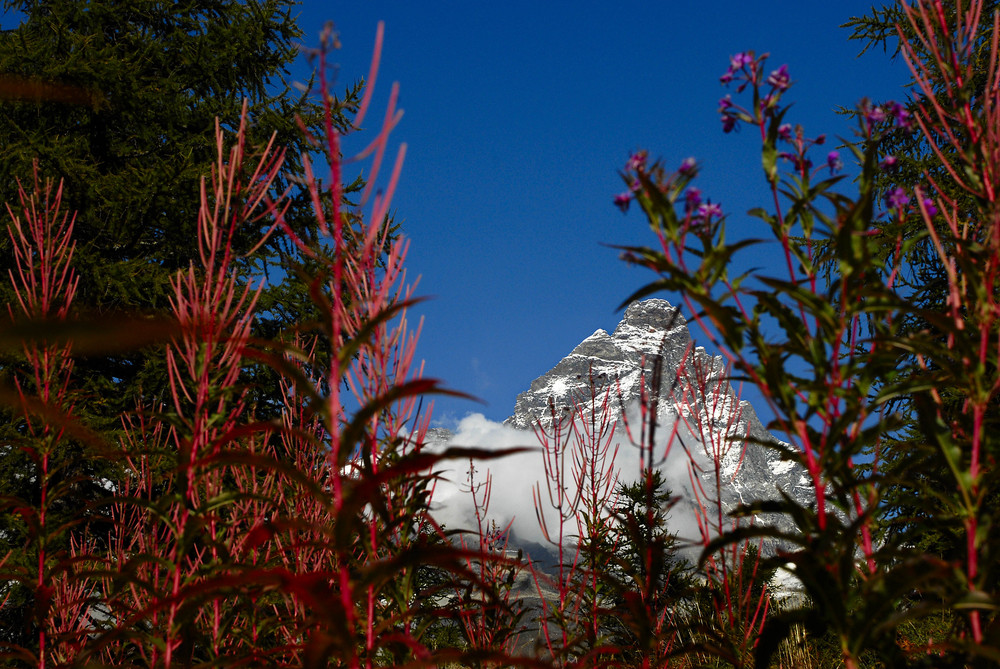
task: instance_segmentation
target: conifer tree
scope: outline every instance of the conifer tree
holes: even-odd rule
[[[18,179],[27,179],[37,158],[42,176],[64,181],[66,209],[77,212],[75,265],[81,279],[76,303],[82,310],[104,318],[124,311],[154,314],[166,308],[171,273],[188,267],[197,254],[195,230],[199,183],[215,156],[213,128],[217,117],[225,130],[236,128],[244,100],[249,101],[250,143],[262,146],[274,135],[277,146],[286,148],[286,171],[297,173],[300,154],[311,149],[295,118],[301,115],[307,127],[318,130],[316,110],[303,93],[294,92],[288,67],[298,53],[296,42],[302,35],[293,18],[294,0],[128,0],[5,0],[5,8],[22,14],[21,24],[0,34],[0,72],[5,78],[79,92],[78,96],[12,95],[0,98],[0,134],[5,148],[0,158],[0,200],[15,202]],[[148,401],[162,375],[153,362],[131,354],[85,361],[80,377],[89,379],[88,393],[114,405],[96,413],[111,417],[132,408],[139,387]],[[280,323],[291,320],[295,299],[276,305],[275,294],[288,298],[303,287],[291,277],[263,299],[270,316]],[[248,275],[265,275],[284,249],[282,235],[275,234],[264,248],[242,263]],[[296,197],[287,215],[309,234],[305,196]],[[241,256],[260,238],[261,228],[242,232],[235,252]],[[0,239],[0,270],[5,276],[9,267],[8,239]],[[353,103],[349,90],[341,109]]]
[[[613,549],[607,576],[616,581],[606,620],[606,630],[610,642],[622,650],[621,661],[638,664],[641,656],[656,646],[657,624],[691,595],[691,566],[679,552],[680,545],[675,533],[671,533],[668,526],[670,509],[675,501],[661,469],[645,468],[638,480],[629,483],[621,482],[617,485],[614,513],[618,523],[611,539]]]
[[[880,456],[882,473],[888,476],[885,491],[886,520],[884,531],[904,543],[909,543],[947,559],[956,559],[966,551],[958,522],[942,521],[940,510],[934,508],[934,496],[925,492],[949,487],[950,472],[928,465],[935,458],[919,437],[919,409],[907,395],[901,395],[890,405],[906,418],[899,432],[887,436]],[[905,90],[905,100],[871,101],[867,114],[870,121],[882,127],[875,145],[883,167],[875,179],[876,197],[883,200],[899,189],[910,197],[916,186],[927,190],[931,180],[970,217],[977,211],[975,199],[949,176],[948,164],[961,165],[953,147],[942,141],[939,153],[931,148],[916,122],[916,106],[923,94],[914,88]],[[902,271],[897,274],[897,285],[930,315],[947,310],[948,281],[923,221],[914,208],[913,214],[903,219]],[[914,66],[934,61],[929,45],[920,40],[898,0],[873,7],[867,15],[851,18],[844,26],[853,30],[849,38],[862,44],[861,55],[902,60],[900,33],[914,51]],[[969,65],[973,74],[963,81],[962,91],[976,111],[980,107],[986,85],[994,14],[1000,7],[998,0],[983,2],[976,39],[967,45],[967,52],[955,54],[957,71]],[[930,11],[937,12],[949,30],[955,23],[955,11],[970,12],[969,4],[947,0],[924,4]],[[926,318],[913,317],[901,324],[903,334],[937,330]],[[953,415],[960,415],[965,397],[949,388],[939,388]],[[1000,429],[1000,408],[995,407],[986,420],[995,429]],[[898,250],[891,244],[881,249],[884,262]],[[898,222],[889,217],[874,224],[895,228]],[[900,365],[913,354],[900,351]],[[939,81],[936,96],[945,95]]]
[[[217,118],[224,129],[236,129],[245,100],[250,121],[248,144],[263,147],[270,139],[285,150],[285,169],[275,191],[292,190],[286,218],[305,240],[314,237],[315,229],[307,193],[298,191],[294,176],[300,171],[302,154],[312,149],[298,122],[319,137],[319,108],[293,86],[289,71],[302,34],[294,19],[295,0],[4,0],[4,28],[0,40],[0,200],[16,205],[18,181],[30,185],[36,160],[41,177],[63,182],[63,211],[76,212],[74,269],[80,281],[73,306],[79,317],[100,322],[127,313],[155,317],[168,311],[171,275],[198,262],[197,219],[200,179],[209,172],[216,155],[214,127]],[[169,393],[161,351],[130,350],[109,341],[108,352],[75,360],[73,414],[107,445],[114,445],[121,413],[158,405]],[[273,273],[278,260],[295,252],[278,230],[263,247],[250,252],[270,221],[261,221],[258,227],[243,226],[233,243],[245,281],[270,278],[259,303],[258,336],[271,338],[294,323],[310,321],[308,286],[294,274]],[[51,464],[64,486],[67,518],[108,493],[98,483],[114,474],[94,471],[87,443],[67,439]],[[0,488],[8,499],[29,498],[34,465],[18,445],[26,436],[24,424],[0,417]],[[262,368],[245,370],[245,381],[253,387],[250,411],[266,419],[279,391],[271,373]],[[0,503],[0,554],[16,557],[27,536],[22,522]],[[335,125],[346,131],[358,88],[351,87],[335,105]],[[5,352],[0,362],[0,385],[10,388],[20,363],[16,352]],[[10,238],[0,234],[0,276],[6,277],[13,266]],[[0,641],[9,641],[24,632],[17,620],[0,620]],[[6,614],[17,617],[17,592],[6,591]],[[14,298],[6,280],[0,282],[0,297],[10,305]]]

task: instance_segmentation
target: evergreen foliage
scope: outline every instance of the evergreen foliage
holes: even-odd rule
[[[957,143],[945,140],[942,127],[927,133],[918,127],[919,105],[928,93],[947,106],[956,108],[966,104],[973,115],[982,114],[988,80],[994,13],[1000,6],[997,0],[979,2],[978,29],[968,45],[958,44],[951,77],[958,77],[958,86],[949,86],[947,77],[931,78],[929,91],[923,91],[912,78],[905,100],[874,102],[857,113],[873,118],[871,109],[882,109],[885,119],[875,123],[879,130],[864,147],[878,157],[885,168],[873,174],[873,198],[878,202],[900,187],[909,194],[916,188],[933,189],[954,204],[961,218],[975,217],[985,203],[949,175],[955,171],[967,178],[975,174],[965,166],[958,145],[965,144],[971,158],[975,142],[959,127],[951,128]],[[956,559],[966,551],[959,521],[935,505],[934,497],[924,493],[948,486],[950,471],[935,464],[935,448],[922,437],[918,422],[919,408],[910,394],[898,394],[888,404],[907,419],[881,443],[879,453],[887,483],[883,488],[884,502],[889,510],[881,531],[946,559]],[[920,308],[899,322],[901,336],[925,332],[941,343],[948,335],[928,316],[948,311],[949,281],[924,220],[915,214],[897,220],[890,217],[873,220],[874,229],[894,236],[901,231],[901,246],[884,245],[877,249],[875,258],[888,268],[895,266],[893,255],[899,254],[895,277],[897,289]],[[905,60],[901,38],[908,44],[909,61],[914,67],[933,62],[935,57],[930,42],[923,40],[898,1],[872,8],[868,15],[851,18],[844,26],[853,30],[850,38],[861,43],[861,54],[879,51],[895,60]],[[954,26],[958,12],[971,12],[970,3],[948,0],[928,6],[942,25]],[[939,389],[949,415],[945,420],[949,424],[960,414],[967,397],[957,388],[943,387]],[[899,369],[916,369],[917,353],[899,348]],[[991,430],[1000,430],[1000,405],[993,401],[985,419]],[[944,222],[937,218],[938,238],[949,253],[954,243],[944,229]],[[831,257],[826,268],[832,277],[837,268]]]
[[[50,511],[51,519],[68,518],[108,493],[99,482],[115,478],[111,462],[94,456],[95,449],[112,448],[121,434],[121,416],[141,406],[153,408],[170,398],[162,352],[135,345],[168,332],[162,319],[169,311],[175,272],[200,265],[197,228],[200,184],[216,160],[215,124],[234,132],[247,103],[247,143],[261,150],[269,141],[284,149],[285,168],[274,182],[271,193],[290,192],[285,218],[305,238],[315,238],[317,230],[308,195],[300,186],[303,154],[314,150],[299,124],[319,136],[319,108],[289,81],[289,66],[299,53],[293,0],[4,0],[8,15],[21,17],[18,26],[0,32],[0,102],[0,200],[17,205],[19,182],[28,188],[34,177],[62,183],[62,212],[75,212],[73,266],[79,281],[72,307],[76,316],[108,322],[132,314],[121,330],[131,330],[133,345],[76,359],[72,402],[74,417],[91,430],[89,439],[62,439],[50,456],[53,474],[67,492]],[[293,271],[274,273],[282,255],[296,255],[281,231],[265,236],[273,221],[261,217],[240,228],[233,237],[234,268],[243,283],[266,276],[271,279],[259,299],[255,335],[270,339],[297,323],[308,329],[319,313],[309,299],[308,285]],[[29,499],[38,465],[19,444],[28,431],[16,412],[1,421],[0,486],[6,495]],[[275,372],[248,361],[241,376],[251,391],[247,406],[259,419],[273,417],[280,402]],[[2,611],[0,638],[10,640],[32,631],[13,621],[29,621],[30,601],[14,591]],[[0,514],[0,555],[25,544],[28,529],[16,514]],[[9,388],[25,365],[20,352],[5,352],[0,373]],[[344,131],[357,98],[354,87],[335,105],[334,125]],[[10,236],[0,236],[0,277],[16,270]],[[2,281],[0,296],[6,304],[17,304],[8,281]],[[100,525],[92,523],[88,531],[100,533]],[[143,334],[143,321],[154,325]],[[265,237],[264,246],[248,254]]]
[[[679,554],[680,544],[668,527],[669,511],[675,500],[660,469],[645,469],[639,479],[629,483],[622,482],[618,484],[613,511],[617,524],[608,539],[613,547],[610,561],[602,577],[612,583],[608,614],[606,618],[608,641],[620,650],[619,659],[632,667],[643,653],[638,649],[648,649],[655,646],[657,633],[662,631],[662,620],[679,615],[692,596],[691,565]],[[637,599],[634,593],[642,593]]]
[[[487,518],[490,484],[469,483],[478,526],[452,544],[430,514],[434,487],[445,461],[473,462],[523,451],[429,447],[421,397],[444,390],[421,374],[406,313],[414,301],[404,274],[406,250],[386,214],[405,151],[401,146],[385,196],[344,204],[339,138],[353,103],[321,98],[332,187],[324,190],[307,168],[308,223],[295,213],[296,193],[268,196],[299,178],[257,134],[266,111],[241,116],[234,134],[216,125],[197,206],[136,187],[114,221],[99,180],[130,193],[119,153],[131,140],[116,127],[103,128],[105,163],[77,164],[72,142],[29,169],[9,223],[9,323],[0,329],[8,422],[0,444],[0,656],[7,666],[512,666],[583,669],[587,667],[987,667],[1000,663],[1000,537],[998,533],[1000,346],[1000,12],[992,17],[988,86],[976,90],[979,14],[949,12],[939,0],[902,10],[914,33],[902,39],[924,94],[880,119],[872,104],[859,110],[857,193],[843,194],[837,153],[815,169],[808,155],[821,142],[786,124],[788,71],[751,52],[736,54],[722,80],[744,96],[721,107],[724,126],[756,128],[773,208],[751,210],[786,255],[786,266],[733,275],[731,259],[761,241],[727,239],[725,212],[697,196],[693,160],[672,171],[637,151],[623,170],[622,210],[637,202],[657,243],[622,249],[625,261],[651,269],[656,277],[625,302],[662,290],[678,293],[705,334],[728,358],[732,374],[756,383],[774,411],[773,429],[790,443],[765,443],[801,467],[811,500],[782,495],[724,509],[722,462],[747,437],[737,421],[718,420],[732,404],[720,377],[706,369],[677,374],[691,386],[676,407],[707,457],[685,449],[702,552],[689,577],[667,525],[671,496],[659,471],[680,432],[655,440],[660,393],[643,395],[640,430],[641,480],[619,486],[611,389],[582,398],[569,417],[536,426],[546,480],[533,491],[539,528],[558,553],[555,574],[543,574],[508,553],[508,527]],[[66,112],[69,125],[52,140],[77,137],[112,100],[115,87],[24,70],[0,80],[0,93],[20,123]],[[110,29],[84,33],[77,51],[126,40],[120,17],[167,16],[159,3],[107,5],[57,2],[16,3],[56,37],[24,30],[20,44],[63,46],[77,27],[103,16]],[[902,190],[879,154],[882,138],[913,131],[913,118],[944,172]],[[223,9],[270,11],[288,4],[206,2],[178,3],[180,33],[196,41]],[[521,569],[529,568],[542,602],[535,643],[520,643],[523,611],[511,598]],[[91,173],[73,206],[69,187],[46,178],[46,160]],[[797,577],[805,594],[778,604],[769,591],[777,567]],[[269,294],[251,284],[280,255],[292,265]],[[938,296],[899,276],[923,270],[944,278]],[[372,147],[382,156],[395,115],[392,104]],[[93,355],[138,343],[151,346],[130,358]],[[128,404],[118,435],[107,428],[118,404]],[[783,513],[792,529],[756,522]],[[130,290],[142,266],[150,291]],[[110,320],[119,309],[138,313],[131,322]],[[176,165],[200,152],[194,139]],[[914,542],[929,527],[937,544]],[[74,320],[77,310],[109,322]],[[190,183],[171,175],[179,194]],[[295,302],[295,280],[307,288]]]
[[[237,128],[244,99],[249,106],[248,142],[261,149],[274,135],[276,146],[285,147],[286,171],[275,185],[275,192],[288,188],[301,171],[300,155],[312,149],[295,120],[300,115],[308,128],[318,132],[318,110],[288,81],[288,67],[298,53],[295,41],[302,36],[292,17],[293,0],[188,0],[174,4],[152,0],[5,0],[5,9],[22,14],[21,24],[0,34],[0,73],[30,82],[49,82],[87,93],[87,104],[13,97],[0,100],[0,134],[5,148],[0,160],[0,198],[9,203],[17,201],[17,182],[31,177],[33,161],[38,159],[41,175],[64,183],[64,207],[77,213],[75,266],[81,278],[75,308],[104,318],[124,311],[161,315],[168,306],[170,275],[197,260],[196,223],[200,181],[215,160],[214,125],[217,117],[225,130]],[[146,355],[130,354],[82,360],[84,412],[109,420],[134,406],[141,388],[144,400],[162,400],[164,369]],[[294,321],[304,301],[288,299],[305,288],[293,276],[261,298],[275,330]],[[282,235],[276,233],[252,259],[240,259],[239,266],[247,277],[271,272],[286,244]],[[286,216],[307,233],[315,233],[315,222],[309,222],[306,194],[296,191]],[[258,242],[269,223],[261,220],[239,232],[233,250],[240,258]],[[0,275],[10,270],[10,241],[0,239]],[[337,125],[347,127],[344,115],[337,115]],[[352,105],[353,92],[348,91],[346,106]]]

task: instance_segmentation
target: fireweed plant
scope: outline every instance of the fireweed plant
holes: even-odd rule
[[[422,576],[429,564],[445,575],[445,595],[461,580],[480,593],[497,592],[495,584],[469,560],[494,546],[466,551],[448,544],[427,513],[435,468],[443,459],[485,456],[472,448],[432,454],[421,447],[430,413],[420,412],[420,397],[441,390],[413,361],[417,336],[405,314],[414,301],[404,271],[407,242],[394,232],[388,214],[406,148],[400,147],[384,190],[374,189],[398,117],[395,86],[380,130],[358,159],[372,158],[366,188],[346,192],[337,118],[348,111],[359,128],[370,105],[382,33],[380,25],[368,86],[357,108],[346,107],[329,93],[325,59],[334,35],[328,30],[316,53],[326,135],[312,140],[332,167],[328,185],[323,186],[304,157],[307,184],[322,238],[304,238],[284,218],[286,195],[273,189],[285,156],[272,145],[247,146],[248,114],[230,138],[216,125],[217,162],[202,183],[197,229],[199,261],[173,278],[172,319],[123,338],[112,324],[77,319],[74,313],[73,216],[60,210],[62,189],[36,175],[8,225],[18,269],[9,276],[17,296],[2,342],[23,360],[3,398],[19,412],[21,439],[14,445],[32,458],[33,498],[0,498],[3,510],[28,528],[27,561],[0,555],[0,607],[7,603],[14,582],[27,589],[34,603],[24,624],[32,643],[0,648],[7,666],[382,666],[462,657],[462,648],[448,647],[436,657],[425,640],[427,630],[450,613]],[[121,417],[125,436],[113,445],[87,430],[73,414],[73,360],[82,344],[103,352],[122,342],[160,345],[168,370],[167,404],[149,407],[139,396],[134,413]],[[237,271],[232,241],[242,226],[262,220],[293,249],[288,270],[308,273],[311,298],[324,316],[268,342],[250,337],[263,278]],[[60,440],[76,441],[81,458],[113,461],[118,475],[98,481],[107,498],[55,524],[52,513],[77,481],[48,457]],[[279,419],[256,421],[241,371],[261,363],[275,370],[283,400]]]
[[[454,581],[455,596],[453,600],[462,638],[468,651],[466,659],[474,667],[493,666],[499,662],[495,656],[513,656],[523,631],[521,620],[526,611],[522,603],[515,600],[514,585],[524,568],[523,554],[510,555],[510,528],[513,521],[502,527],[497,521],[488,519],[490,500],[492,493],[492,475],[487,471],[483,481],[477,480],[475,461],[469,460],[467,493],[472,499],[476,524],[472,532],[458,535],[459,545],[468,552],[464,558],[465,568],[478,576],[478,581]]]
[[[675,374],[666,378],[661,355],[644,360],[638,416],[630,420],[616,382],[589,380],[589,388],[567,406],[550,405],[548,415],[534,427],[542,452],[545,479],[537,485],[534,496],[540,530],[553,547],[557,563],[547,567],[529,562],[540,604],[536,645],[543,658],[559,667],[752,666],[753,649],[772,602],[760,556],[760,540],[742,540],[712,553],[704,565],[694,570],[679,553],[684,546],[709,546],[714,539],[741,526],[741,520],[727,517],[721,491],[727,476],[735,476],[742,461],[747,425],[740,420],[739,398],[726,381],[726,370],[721,364],[689,346]],[[680,499],[673,496],[660,469],[675,448],[690,477],[698,536],[678,537],[668,530],[669,511]],[[622,448],[636,448],[640,454],[638,471],[622,471],[615,463]],[[658,412],[664,408],[679,417],[658,437]],[[786,649],[790,666],[801,666],[801,657]],[[731,472],[722,473],[723,462],[732,463]]]
[[[590,392],[569,407],[558,407],[550,401],[548,420],[539,420],[533,428],[541,448],[544,479],[536,484],[533,495],[538,523],[544,537],[556,551],[556,564],[545,571],[532,562],[531,571],[541,603],[538,637],[545,654],[556,666],[578,666],[608,658],[603,620],[609,612],[608,566],[617,545],[611,534],[610,504],[614,501],[617,476],[614,464],[618,448],[614,443],[615,420],[613,386],[599,388],[591,372],[589,382]]]
[[[420,398],[441,388],[421,374],[407,312],[415,300],[403,270],[407,247],[387,216],[406,147],[389,159],[389,134],[399,119],[395,87],[377,135],[356,159],[370,161],[366,185],[350,188],[339,141],[369,113],[382,32],[358,106],[334,98],[324,73],[330,32],[316,53],[326,133],[311,139],[331,166],[325,187],[303,161],[320,237],[305,236],[284,217],[287,196],[274,188],[284,157],[273,145],[247,146],[247,116],[232,136],[216,130],[217,162],[203,183],[197,222],[199,261],[173,278],[172,318],[90,321],[74,312],[73,215],[61,207],[62,189],[36,173],[9,214],[16,269],[8,276],[16,296],[1,334],[7,380],[0,397],[16,413],[20,440],[1,446],[28,454],[32,496],[0,498],[5,521],[19,524],[29,538],[21,554],[0,555],[0,605],[25,610],[23,643],[0,648],[9,666],[481,666],[585,667],[804,666],[820,663],[801,643],[829,639],[844,666],[987,666],[1000,661],[997,603],[996,459],[1000,266],[998,22],[994,17],[987,89],[968,88],[981,2],[956,12],[926,1],[905,12],[922,49],[902,48],[916,79],[916,114],[890,103],[861,105],[858,143],[846,145],[859,164],[856,197],[840,194],[842,157],[786,120],[790,72],[751,52],[736,55],[721,80],[734,91],[719,103],[724,132],[742,126],[758,129],[770,207],[753,210],[785,257],[780,275],[731,273],[731,259],[759,242],[726,240],[724,210],[693,186],[699,166],[687,159],[673,173],[641,151],[630,158],[616,206],[642,208],[658,241],[656,248],[625,248],[625,258],[660,275],[632,297],[672,290],[728,360],[722,369],[688,350],[675,377],[665,379],[660,359],[646,360],[638,426],[623,418],[617,388],[591,383],[590,393],[537,427],[546,477],[534,495],[541,529],[559,553],[554,569],[525,564],[508,552],[508,528],[489,519],[490,478],[476,479],[476,461],[504,453],[424,448],[428,419]],[[900,395],[911,398],[921,417],[912,445],[951,474],[950,486],[932,488],[906,468],[890,475],[929,499],[928,521],[962,528],[966,552],[952,561],[922,554],[905,534],[879,531],[899,518],[880,496],[890,477],[880,467],[883,439],[901,424],[885,407]],[[805,471],[815,501],[751,501],[731,515],[722,503],[723,463],[740,465],[747,441],[726,376],[757,384],[776,417],[769,426],[789,444],[767,443]],[[128,345],[159,346],[168,372],[168,388],[150,390],[122,420],[122,438],[110,444],[75,414],[74,360]],[[320,318],[265,342],[251,337],[262,281],[234,256],[232,241],[243,225],[263,221],[289,248],[289,267],[307,278]],[[873,178],[893,162],[869,149],[888,125],[919,133],[943,163],[925,185],[875,202]],[[874,222],[922,220],[950,286],[945,312],[916,307],[898,281],[910,239]],[[675,501],[656,468],[684,446],[698,527],[699,564],[688,567],[677,556],[666,513]],[[469,533],[444,532],[429,514],[436,469],[447,459],[470,460],[469,491],[477,514]],[[245,370],[261,365],[272,369],[282,403],[276,419],[257,419]],[[805,596],[776,601],[767,577],[779,565],[795,574]],[[541,600],[537,621],[518,604],[513,587],[528,568]],[[616,469],[616,432],[641,451],[640,471]],[[105,490],[105,499],[84,508],[66,508],[80,485]],[[951,621],[952,627],[918,639],[912,632],[931,619]],[[784,533],[752,517],[785,515],[797,529]],[[662,399],[677,407],[680,418],[667,430],[658,417]],[[961,209],[947,194],[957,187],[968,193],[975,207]],[[840,269],[828,284],[820,274],[829,253]],[[929,326],[915,333],[898,327],[914,315]],[[966,398],[957,413],[940,390]],[[393,166],[382,190],[377,177],[386,161]],[[89,469],[65,458],[113,465]],[[14,583],[31,598],[14,603]]]
[[[997,273],[1000,268],[1000,115],[999,18],[993,16],[986,89],[972,90],[973,52],[983,2],[946,6],[939,1],[923,0],[903,9],[924,59],[900,30],[902,52],[914,76],[915,115],[894,102],[860,105],[857,143],[845,143],[858,162],[857,195],[841,194],[840,153],[817,156],[824,141],[785,121],[789,107],[782,102],[791,85],[787,67],[769,68],[764,54],[737,53],[721,80],[734,91],[719,102],[723,129],[756,128],[771,207],[750,210],[770,233],[784,257],[782,271],[774,275],[755,270],[738,276],[730,270],[733,258],[762,241],[730,239],[726,234],[726,215],[691,185],[698,171],[692,161],[671,172],[639,152],[622,173],[629,190],[614,199],[623,211],[633,202],[642,209],[658,242],[656,248],[623,248],[625,261],[647,267],[660,275],[630,299],[665,290],[679,295],[708,338],[727,356],[734,377],[757,385],[776,417],[768,426],[791,445],[770,444],[806,471],[815,499],[805,506],[784,495],[783,501],[748,503],[736,514],[783,513],[797,529],[786,533],[764,525],[742,525],[705,545],[700,562],[710,566],[732,543],[759,536],[776,541],[783,547],[768,562],[785,566],[801,581],[806,597],[767,616],[754,647],[755,666],[767,666],[781,641],[801,624],[812,633],[832,635],[844,666],[994,666],[1000,659],[997,578],[997,508],[987,502],[997,494],[997,404],[1000,331]],[[965,552],[950,561],[920,553],[906,535],[876,533],[880,527],[901,520],[879,495],[882,487],[898,480],[915,493],[914,506],[926,509],[927,522],[962,528]],[[939,159],[942,171],[911,191],[895,187],[882,202],[875,201],[873,181],[880,170],[891,169],[893,158],[873,152],[881,131],[892,126],[918,133]],[[897,283],[912,239],[891,232],[913,218],[921,220],[948,283],[947,309],[934,312],[922,308]],[[913,470],[892,471],[893,481],[879,469],[883,439],[901,425],[886,405],[904,395],[917,407],[919,429],[909,442],[952,476],[948,487],[931,487]],[[907,628],[949,612],[953,627],[926,639],[906,638]],[[831,254],[838,271],[828,283],[821,274],[820,252]],[[948,411],[942,387],[964,398],[958,411]],[[958,186],[974,205],[963,209],[947,193]],[[903,331],[899,325],[912,317],[929,325],[919,332]]]

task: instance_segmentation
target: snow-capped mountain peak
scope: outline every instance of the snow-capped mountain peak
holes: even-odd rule
[[[765,429],[750,403],[739,398],[726,379],[728,372],[722,357],[709,355],[704,348],[694,345],[686,320],[677,308],[661,298],[631,303],[611,335],[601,328],[585,339],[550,370],[533,381],[516,400],[514,413],[504,424],[522,430],[551,427],[552,420],[567,420],[569,416],[586,417],[595,405],[613,413],[612,420],[630,415],[633,440],[639,439],[638,406],[642,399],[656,407],[658,441],[654,458],[664,467],[678,468],[677,457],[668,463],[668,452],[682,452],[706,490],[715,490],[716,470],[720,481],[718,491],[724,508],[729,511],[741,503],[777,497],[779,489],[804,500],[813,493],[800,466],[782,458],[780,451],[763,444],[780,442]],[[682,497],[682,505],[696,505],[687,474],[674,475],[675,493]],[[622,481],[637,478],[639,473],[622,472]],[[595,393],[609,401],[590,403]],[[639,448],[633,442],[623,448]],[[772,518],[758,521],[782,522]]]
[[[742,503],[779,497],[779,489],[806,503],[813,491],[799,464],[782,458],[780,451],[765,444],[780,444],[762,425],[752,406],[737,395],[727,380],[727,369],[721,356],[712,356],[694,344],[685,317],[664,299],[652,299],[630,304],[612,335],[600,328],[587,337],[550,370],[536,379],[517,398],[513,415],[500,427],[477,426],[477,430],[457,437],[462,445],[481,446],[475,442],[496,429],[509,430],[504,438],[512,443],[539,444],[532,429],[551,430],[555,421],[565,426],[601,411],[619,425],[615,437],[619,447],[617,480],[626,483],[640,478],[639,463],[651,460],[639,457],[640,449],[651,445],[641,443],[653,434],[653,463],[663,471],[674,495],[681,499],[671,514],[683,539],[699,544],[698,509],[719,502],[726,513]],[[495,488],[493,511],[510,504],[509,520],[517,515],[530,524],[535,514],[520,507],[525,493],[522,484],[545,478],[540,453],[526,454],[511,469],[512,480]],[[781,518],[758,518],[754,521],[786,526],[789,520]],[[495,473],[504,469],[505,464],[496,460],[488,465]],[[640,401],[646,404],[645,426],[639,412]],[[651,415],[656,417],[655,430],[648,429]],[[511,498],[503,499],[505,489]],[[693,487],[692,478],[701,482]]]

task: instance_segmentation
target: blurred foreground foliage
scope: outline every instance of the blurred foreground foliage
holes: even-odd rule
[[[328,90],[326,57],[337,40],[329,30],[316,53],[318,98],[268,97],[264,85],[291,57],[288,2],[179,3],[8,2],[28,19],[0,37],[5,133],[32,128],[3,158],[13,190],[4,258],[9,272],[1,400],[9,413],[1,446],[0,652],[8,666],[82,666],[977,667],[999,663],[996,402],[1000,356],[1000,77],[997,18],[976,1],[967,7],[926,0],[902,11],[901,51],[913,66],[916,85],[910,105],[865,102],[858,111],[856,194],[845,195],[839,153],[811,162],[823,141],[787,121],[788,69],[767,69],[765,55],[738,53],[722,79],[750,101],[724,99],[723,128],[756,128],[773,207],[751,210],[786,258],[779,272],[734,273],[732,260],[761,242],[726,237],[726,214],[692,186],[698,165],[687,161],[674,172],[636,152],[626,167],[620,208],[639,204],[658,245],[623,249],[625,258],[658,274],[632,298],[664,290],[678,296],[729,362],[728,375],[760,387],[776,417],[769,427],[788,443],[764,443],[801,468],[812,499],[747,500],[738,510],[724,508],[722,464],[747,449],[731,387],[692,352],[672,379],[648,359],[639,425],[620,424],[614,388],[598,388],[536,428],[546,480],[534,490],[539,522],[558,559],[550,566],[533,563],[511,545],[510,529],[489,517],[490,477],[476,479],[476,463],[511,453],[428,445],[424,396],[445,391],[420,373],[408,310],[416,302],[404,274],[406,246],[387,215],[406,149],[389,154],[388,135],[399,118],[394,87],[383,125],[372,140],[367,184],[345,181],[339,138],[364,123],[371,89],[351,88],[341,101]],[[665,459],[656,411],[663,399],[674,400],[685,425],[666,440],[686,453],[700,535],[682,542],[667,529],[675,498],[656,469]],[[476,527],[442,529],[430,514],[435,484],[448,461],[467,462]],[[897,132],[916,139],[928,168],[896,175],[885,151]],[[626,429],[644,464],[636,479],[614,467],[619,429]],[[327,184],[314,177],[312,150],[332,167]],[[767,514],[783,514],[794,533],[755,522]],[[779,570],[802,584],[798,595],[776,587]],[[939,278],[925,293],[914,276]],[[701,554],[691,563],[679,551],[694,546]]]

